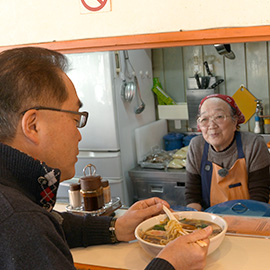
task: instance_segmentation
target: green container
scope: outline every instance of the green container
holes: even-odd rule
[[[153,86],[152,90],[157,96],[157,98],[159,105],[176,105],[176,103],[162,88],[161,83],[160,83],[158,78],[156,76],[153,80]]]

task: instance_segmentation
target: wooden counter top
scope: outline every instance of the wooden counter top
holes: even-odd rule
[[[75,268],[78,270],[121,270],[123,269],[115,268],[107,267],[97,266],[86,264],[74,263]]]
[[[204,270],[239,270],[237,269],[253,270],[268,269],[270,262],[269,254],[270,248],[270,240],[268,239],[253,238],[230,236],[226,236],[220,247],[213,253],[207,257],[207,264]],[[137,270],[143,270],[152,258],[142,249],[137,241],[134,241],[129,243],[121,243],[114,245],[105,245],[83,248],[72,249],[71,251],[75,262],[85,264],[105,267],[109,268]],[[99,268],[87,268],[93,270],[99,270]]]
[[[204,270],[236,270],[240,269],[251,270],[255,270],[268,269],[270,265],[270,239],[249,237],[229,236],[225,236],[225,239],[218,249],[207,257],[207,264]],[[152,259],[140,246],[136,240],[128,243],[119,243],[112,245],[105,245],[93,246],[85,248],[80,248],[70,249],[77,269],[100,270],[114,270],[118,269],[143,270]],[[60,211],[65,209],[64,205],[58,204],[55,208]],[[119,209],[116,212],[117,215],[122,215],[125,210]]]

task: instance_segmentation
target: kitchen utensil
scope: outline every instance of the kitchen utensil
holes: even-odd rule
[[[137,93],[138,91],[139,98],[141,102],[141,104],[136,108],[135,112],[136,114],[140,114],[145,108],[145,104],[142,99],[139,85],[138,80],[136,74],[134,77],[135,82],[137,86]]]
[[[207,89],[209,85],[210,79],[210,77],[208,76],[205,76],[201,77],[202,82],[201,85],[202,89]]]
[[[136,90],[136,84],[132,81],[128,82],[125,80],[124,80],[122,85],[121,94],[122,99],[128,102],[131,102],[135,94]]]
[[[128,102],[131,102],[135,94],[136,90],[136,84],[134,81],[134,77],[135,71],[131,63],[130,62],[128,54],[128,51],[123,51],[125,62],[124,74],[122,74],[123,83],[122,86],[121,91],[121,95],[122,99]],[[129,71],[128,66],[131,68],[132,72],[132,75]],[[129,81],[126,80],[128,79]]]
[[[187,89],[191,90],[194,89],[198,89],[197,83],[194,75],[193,77],[189,77],[187,80]],[[209,89],[209,85],[210,85],[214,84],[217,80],[215,76],[209,77],[211,76],[205,76],[210,78],[208,87],[205,89]]]
[[[214,44],[214,46],[219,54],[225,56],[227,58],[232,60],[235,59],[235,55],[231,49],[231,48],[230,44]]]
[[[163,206],[163,210],[166,214],[170,220],[174,220],[175,221],[180,225],[181,230],[178,231],[183,235],[185,235],[189,234],[186,230],[182,228],[181,223],[179,221],[168,208],[164,205]],[[200,245],[202,247],[206,246],[208,245],[204,242],[205,241],[199,240],[195,242]]]
[[[201,85],[198,73],[196,73],[194,77],[195,77],[198,89],[201,89]]]
[[[245,123],[250,119],[255,112],[256,110],[256,97],[249,92],[242,84],[240,87],[235,93],[232,97],[233,97],[239,108],[244,115],[245,117]]]
[[[206,69],[208,75],[211,77],[213,76],[209,68],[208,62],[207,61],[203,61],[205,62],[203,63]]]
[[[170,220],[174,220],[178,222],[179,224],[179,222],[170,210],[164,205],[163,206],[163,210],[166,214]]]
[[[223,82],[225,81],[223,79],[219,79],[216,83],[212,84],[209,88],[214,89],[218,86]]]

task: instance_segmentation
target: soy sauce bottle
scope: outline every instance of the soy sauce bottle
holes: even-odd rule
[[[95,211],[100,209],[104,207],[103,188],[101,182],[101,178],[98,174],[94,176],[88,176],[80,178],[81,189],[80,191],[83,198],[84,206],[84,210],[87,211]]]

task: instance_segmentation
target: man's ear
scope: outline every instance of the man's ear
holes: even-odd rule
[[[36,144],[39,142],[38,125],[38,112],[35,110],[29,110],[23,115],[22,122],[22,132],[25,137],[32,142]]]

